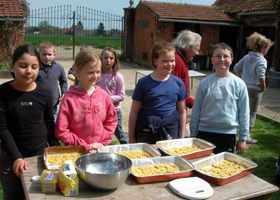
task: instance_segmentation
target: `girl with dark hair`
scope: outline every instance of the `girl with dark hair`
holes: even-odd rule
[[[0,138],[1,142],[0,161],[0,178],[2,182],[4,191],[4,199],[24,199],[24,194],[19,176],[25,171],[28,170],[28,164],[24,158],[42,154],[48,142],[53,145],[54,141],[54,125],[52,115],[52,100],[48,90],[35,82],[39,71],[39,54],[35,47],[31,45],[22,45],[17,47],[13,54],[13,58],[11,66],[11,71],[14,75],[14,80],[3,83],[0,87]]]

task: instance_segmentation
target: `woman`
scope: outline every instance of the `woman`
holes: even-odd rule
[[[201,37],[198,33],[193,32],[189,30],[184,30],[179,33],[173,44],[176,50],[176,53],[175,58],[176,64],[174,69],[172,73],[176,76],[183,80],[185,87],[187,95],[187,97],[185,101],[186,103],[186,107],[188,108],[192,108],[194,102],[194,98],[190,96],[190,92],[189,71],[188,73],[189,69],[188,63],[193,61],[193,59],[199,52],[202,38]],[[186,136],[190,135],[189,131],[187,131]],[[187,119],[187,124],[188,124],[188,120]],[[188,129],[188,125],[187,126]]]

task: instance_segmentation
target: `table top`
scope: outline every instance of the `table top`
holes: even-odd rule
[[[119,199],[126,200],[135,199],[140,200],[153,199],[168,200],[183,199],[171,191],[168,187],[168,182],[163,182],[144,184],[139,184],[134,181],[133,177],[129,176],[125,183],[115,190],[109,191],[99,191],[91,188],[81,181],[80,182],[80,194],[77,196],[71,197],[71,199],[98,199],[102,200],[113,199]],[[235,181],[222,186],[211,184],[214,190],[214,195],[208,200],[248,199],[272,193],[279,190],[278,186],[273,185],[254,175],[251,174],[247,176]],[[29,168],[21,177],[27,200],[60,200],[69,198],[64,196],[58,191],[54,194],[45,194],[41,192],[40,184],[31,182],[32,176],[41,174],[43,167],[43,160],[41,156],[24,159],[29,163]]]
[[[189,70],[189,76],[192,77],[204,77],[208,75],[194,70]],[[146,76],[152,73],[154,71],[152,70],[138,70],[135,72],[143,75]]]

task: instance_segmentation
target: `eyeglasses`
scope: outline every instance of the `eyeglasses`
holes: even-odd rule
[[[226,59],[224,60],[232,58],[230,55],[215,55],[217,56],[213,56],[213,58],[218,59]]]

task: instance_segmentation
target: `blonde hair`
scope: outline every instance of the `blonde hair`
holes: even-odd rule
[[[248,37],[247,38],[247,46],[250,50],[258,52],[259,51],[263,48],[270,48],[273,44],[273,42],[269,39],[265,37],[266,36],[260,34],[256,32],[255,32]]]
[[[83,50],[79,52],[76,57],[74,62],[74,66],[78,69],[82,69],[87,63],[91,62],[96,66],[100,66],[101,68],[101,61],[98,56],[97,56],[92,52],[94,51],[88,50]]]
[[[152,50],[152,57],[151,55],[152,63],[152,64],[154,68],[157,66],[154,66],[154,59],[158,59],[161,55],[164,55],[168,53],[168,52],[172,52],[173,51],[175,55],[175,47],[172,45],[173,44],[165,41],[162,41],[160,42],[155,43],[155,44]]]
[[[46,41],[44,42],[42,42],[39,46],[39,52],[43,49],[48,49],[53,48],[53,49],[55,53],[55,46],[52,42]]]

